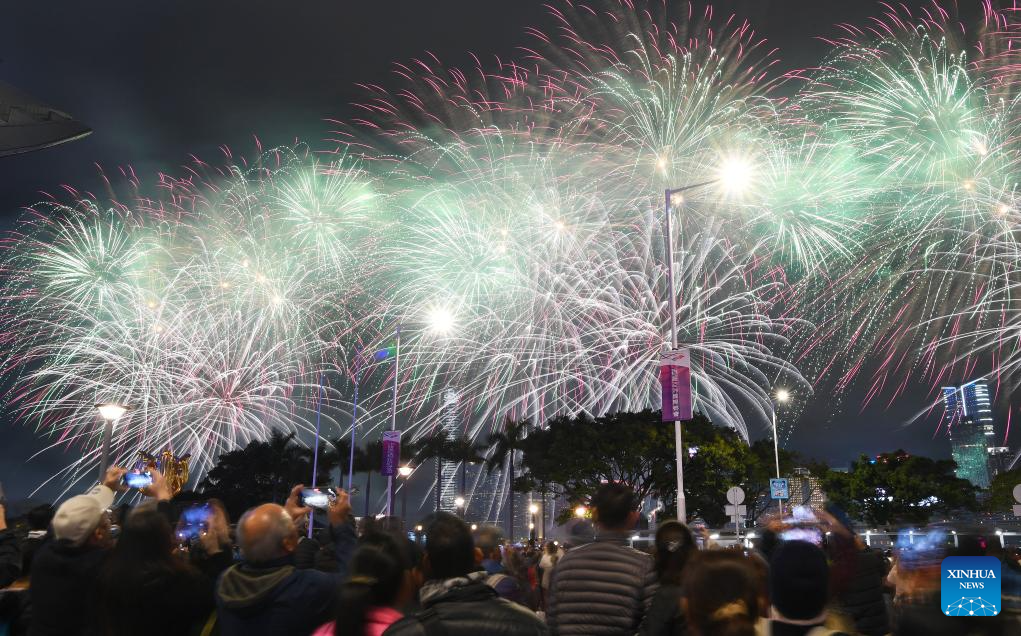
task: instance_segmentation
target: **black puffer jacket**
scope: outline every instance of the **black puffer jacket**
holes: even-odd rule
[[[522,606],[498,597],[495,591],[480,580],[475,580],[465,585],[454,587],[439,595],[424,602],[424,609],[415,615],[404,618],[393,624],[384,632],[384,636],[425,636],[429,634],[443,634],[447,636],[542,636],[549,633],[545,624],[533,613]]]
[[[0,530],[0,588],[6,587],[18,579],[21,571],[22,563],[22,555],[17,542],[15,535],[12,530]]]
[[[32,636],[77,636],[96,633],[96,581],[103,562],[109,554],[108,550],[89,547],[75,547],[63,541],[52,540],[43,545],[34,558],[31,572],[29,594],[34,618],[28,632]]]
[[[681,610],[680,601],[683,591],[680,585],[663,584],[658,590],[654,597],[651,605],[645,615],[639,631],[639,636],[683,636],[686,632],[686,623],[685,618]]]
[[[886,575],[885,563],[881,554],[873,551],[859,550],[854,557],[854,570],[837,600],[841,610],[853,619],[857,631],[865,636],[879,636],[889,633],[891,628],[882,586]]]
[[[547,619],[552,634],[593,636],[616,635],[632,635],[636,632],[658,588],[652,556],[626,546],[627,538],[620,534],[604,534],[591,543],[573,549],[560,559],[552,574],[548,600]]]

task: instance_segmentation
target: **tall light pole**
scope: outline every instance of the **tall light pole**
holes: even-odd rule
[[[785,389],[780,389],[776,391],[774,398],[771,401],[772,421],[774,448],[776,471],[776,478],[781,480],[781,475],[778,451],[778,435],[776,411],[778,404],[782,404],[788,402],[790,398],[790,393]],[[782,518],[783,513],[783,499],[778,499],[779,511]]]
[[[730,160],[723,163],[717,178],[681,187],[665,189],[665,214],[666,252],[670,317],[671,349],[678,349],[676,293],[675,282],[675,270],[673,252],[673,236],[671,214],[671,205],[673,197],[684,192],[719,183],[729,190],[736,190],[744,187],[748,179],[749,173],[748,165],[742,161]],[[686,523],[686,500],[683,481],[683,439],[680,420],[674,420],[677,484],[677,514],[679,522]],[[658,163],[660,169],[665,170],[667,166],[666,159],[661,157]]]
[[[102,483],[109,465],[110,447],[114,423],[128,411],[130,407],[117,403],[100,403],[95,405],[104,423],[98,481]]]
[[[404,480],[402,496],[402,518],[406,528],[407,526],[407,495],[409,487],[408,479],[413,474],[413,468],[408,465],[403,465],[398,470],[400,477]]]

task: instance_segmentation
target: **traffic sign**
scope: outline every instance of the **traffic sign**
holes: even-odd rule
[[[1021,517],[1021,484],[1017,484],[1013,490],[1013,495],[1016,503],[1013,507],[1013,512],[1016,517]]]
[[[746,517],[747,513],[747,506],[743,505],[725,505],[725,514],[733,519],[736,516],[742,518]]]
[[[790,498],[789,493],[789,486],[787,478],[776,478],[774,479],[770,479],[770,486],[771,498],[774,500],[785,500]]]
[[[743,490],[739,487],[731,487],[727,492],[726,496],[729,503],[735,505],[743,503],[745,499],[745,494]]]

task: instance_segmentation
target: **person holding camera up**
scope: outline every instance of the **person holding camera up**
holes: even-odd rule
[[[332,605],[336,592],[346,575],[356,541],[354,529],[349,522],[351,508],[348,494],[340,489],[327,509],[335,549],[337,570],[331,573],[310,569],[298,569],[294,563],[294,555],[299,543],[296,521],[309,513],[310,509],[302,505],[300,497],[303,485],[294,486],[284,506],[268,503],[249,510],[242,516],[237,528],[242,562],[225,571],[215,589],[220,633],[224,636],[250,636],[286,634],[309,634],[316,628],[332,618]]]
[[[127,472],[124,468],[113,466],[106,471],[103,481],[85,494],[72,497],[59,506],[52,521],[53,540],[40,547],[33,561],[29,592],[33,618],[29,632],[30,636],[72,636],[93,634],[96,621],[95,582],[113,544],[109,511],[117,492],[128,490],[122,480]],[[169,493],[147,490],[142,493],[154,497],[163,496],[169,499]]]
[[[159,471],[151,470],[152,486],[142,489],[142,493],[155,499],[156,503],[144,503],[127,514],[116,544],[107,557],[99,575],[98,586],[98,620],[100,633],[109,636],[128,636],[138,633],[138,625],[146,625],[145,632],[152,636],[189,634],[205,621],[213,610],[213,582],[175,553],[174,531],[169,521],[166,501],[171,497],[163,476]]]

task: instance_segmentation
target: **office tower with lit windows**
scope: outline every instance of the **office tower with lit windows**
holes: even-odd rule
[[[942,387],[945,410],[945,417],[951,443],[952,454],[957,466],[955,473],[958,477],[969,480],[973,485],[984,488],[988,487],[990,482],[988,449],[995,446],[995,428],[989,399],[988,384],[978,381],[974,381],[958,386]]]

